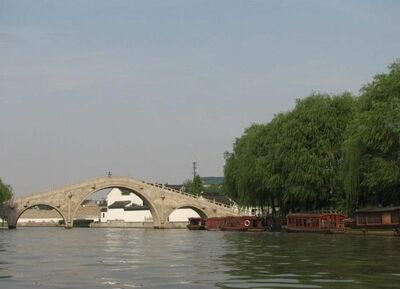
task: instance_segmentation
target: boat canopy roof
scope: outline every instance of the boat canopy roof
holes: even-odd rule
[[[364,208],[356,210],[355,213],[368,213],[387,212],[391,212],[400,210],[400,206],[395,206],[397,207],[376,207]]]
[[[313,212],[295,213],[291,213],[286,216],[289,218],[295,217],[302,218],[320,218],[326,216],[330,216],[334,215],[341,216],[346,218],[348,217],[344,214],[340,213],[336,211],[324,211],[320,212]]]

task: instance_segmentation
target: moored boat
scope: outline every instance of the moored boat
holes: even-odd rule
[[[363,229],[394,229],[400,227],[400,207],[380,207],[376,208],[367,208],[359,209],[355,211],[355,224],[356,228]]]
[[[265,231],[266,229],[261,218],[254,216],[230,216],[226,217],[213,217],[206,220],[206,230],[237,231],[243,231],[258,232]]]
[[[376,207],[374,208],[365,208],[359,209],[355,211],[355,217],[350,227],[347,231],[347,233],[352,234],[373,235],[382,236],[400,236],[400,207]]]
[[[266,230],[266,226],[264,226],[262,218],[254,216],[228,216],[226,217],[221,217],[199,218],[189,218],[189,223],[186,227],[190,230],[199,230],[220,231],[242,231],[257,232],[261,232]]]
[[[196,218],[192,217],[194,218],[189,218],[189,224],[187,226],[188,229],[191,230],[205,230],[205,219],[200,217]]]
[[[226,219],[225,217],[209,217],[211,218],[207,218],[205,224],[205,228],[210,231],[215,231],[222,230],[223,226],[225,225]]]
[[[285,228],[287,232],[298,232],[321,233],[344,233],[345,230],[344,225],[344,221],[347,217],[346,215],[339,213],[335,211],[322,211],[324,212],[301,213],[292,213],[287,215],[287,224],[286,228]]]

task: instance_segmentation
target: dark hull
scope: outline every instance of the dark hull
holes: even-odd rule
[[[251,227],[229,227],[223,226],[225,227],[213,228],[207,228],[207,230],[212,231],[238,231],[245,232],[243,231],[250,232],[262,232],[266,231],[266,228],[264,227],[257,228]]]
[[[205,230],[205,227],[201,225],[189,225],[191,224],[187,225],[187,228],[190,230]]]
[[[262,232],[266,231],[266,228],[250,228],[246,230],[249,232]]]
[[[221,230],[224,231],[247,231],[247,228],[239,227],[222,227]]]
[[[286,232],[291,233],[308,233],[327,234],[342,233],[346,232],[344,230],[336,229],[318,229],[294,228],[290,228],[286,227],[285,230]]]

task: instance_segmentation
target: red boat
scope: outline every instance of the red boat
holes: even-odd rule
[[[210,231],[214,231],[218,230],[223,231],[249,231],[256,232],[265,231],[265,226],[264,226],[261,218],[253,216],[231,216],[227,217],[221,217],[199,218],[189,218],[189,222],[188,229],[193,230],[197,230],[206,229]]]
[[[287,221],[286,232],[301,232],[324,233],[344,233],[344,220],[348,218],[346,215],[339,213],[335,211],[330,211],[326,212],[304,213],[295,213],[287,215]]]

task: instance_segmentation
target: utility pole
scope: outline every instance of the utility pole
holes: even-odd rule
[[[197,174],[196,170],[196,166],[197,162],[195,161],[193,161],[193,180],[195,178]]]

